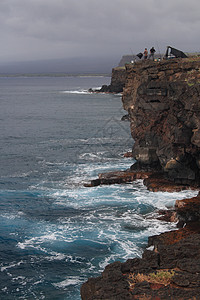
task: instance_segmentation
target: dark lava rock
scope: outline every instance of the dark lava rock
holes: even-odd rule
[[[127,115],[122,116],[121,121],[130,121],[130,115],[129,114],[125,114]]]
[[[196,223],[192,223],[181,229],[168,232],[158,235],[149,238],[149,246],[154,246],[154,250],[145,250],[141,258],[128,259],[125,263],[116,262],[107,266],[101,276],[97,278],[89,279],[81,288],[81,295],[83,300],[108,299],[106,300],[115,299],[153,299],[151,300],[160,299],[199,299],[200,291],[200,226]],[[140,281],[130,286],[129,274],[140,274],[147,275],[151,273],[155,273],[160,270],[164,272],[173,270],[174,274],[171,279],[171,282],[166,284],[161,282],[152,282],[146,279]]]
[[[200,184],[200,178],[200,96],[200,59],[179,59],[157,62],[150,61],[145,63],[127,64],[126,67],[127,77],[122,98],[124,109],[128,112],[131,122],[131,132],[134,140],[133,153],[134,158],[142,165],[160,164],[161,168],[168,177],[176,183],[183,185]]]
[[[149,172],[136,172],[129,170],[125,170],[127,171],[116,171],[105,173],[100,173],[98,176],[100,177],[91,181],[89,184],[84,184],[85,187],[92,187],[100,185],[120,184],[125,183],[129,183],[134,181],[137,179],[143,179],[148,177],[151,173]]]
[[[112,71],[111,81],[110,85],[103,85],[100,89],[96,90],[94,90],[91,88],[87,91],[91,92],[102,93],[122,93],[125,85],[126,79],[126,71],[125,67],[115,67],[117,68],[113,68]]]
[[[119,262],[115,262],[115,263],[108,265],[100,277],[88,279],[88,281],[82,285],[81,290],[81,296],[83,300],[92,300],[96,299],[113,300],[122,300],[120,299],[128,300],[132,299],[131,295],[129,291],[129,286],[128,282],[121,272],[121,263]]]
[[[128,183],[136,179],[142,179],[150,191],[177,191],[200,186],[200,71],[200,59],[189,58],[155,62],[150,61],[126,65],[126,70],[116,70],[116,77],[112,76],[110,92],[118,92],[124,90],[122,99],[124,108],[130,117],[131,134],[135,142],[133,148],[133,157],[137,162],[129,170],[122,172],[112,172],[105,174],[100,174],[98,179],[93,181],[87,186],[95,186],[101,184]],[[148,244],[153,250],[145,250],[141,258],[130,259],[123,263],[118,262],[108,265],[99,277],[90,279],[81,286],[81,296],[83,300],[93,300],[97,299],[112,300],[146,299],[159,300],[173,299],[185,300],[200,299],[200,201],[197,197],[176,202],[175,212],[184,228],[149,237]],[[174,275],[167,284],[163,282],[151,282],[146,275],[158,271],[173,271]],[[129,276],[139,274],[145,275],[141,281],[129,284]],[[122,86],[118,82],[120,71],[125,80]]]

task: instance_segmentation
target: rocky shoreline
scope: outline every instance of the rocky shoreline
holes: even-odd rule
[[[200,291],[200,221],[187,221],[189,215],[196,220],[196,215],[188,214],[188,206],[183,202],[179,201],[175,209],[176,215],[181,214],[181,222],[183,219],[185,210],[184,228],[149,237],[148,242],[148,247],[144,251],[142,258],[138,258],[130,259],[123,263],[118,262],[108,265],[100,276],[96,278],[91,278],[81,286],[81,296],[83,300],[87,300],[102,299],[106,300],[153,299],[199,299]],[[200,196],[196,196],[192,201],[199,202]],[[199,206],[196,214],[199,215]],[[182,208],[180,213],[179,206]],[[186,202],[190,202],[188,198]]]
[[[127,111],[130,118],[131,133],[135,142],[132,153],[136,162],[129,170],[99,174],[98,178],[91,181],[86,187],[91,187],[104,184],[113,184],[128,183],[141,178],[150,191],[165,191],[172,192],[187,189],[194,189],[198,191],[200,186],[200,58],[191,58],[189,59],[176,59],[157,63],[153,62],[144,62],[126,65],[126,78],[122,96],[123,106]],[[161,213],[160,219],[176,222],[178,229],[148,238],[148,246],[144,251],[142,258],[130,259],[123,263],[118,262],[108,265],[100,276],[96,278],[91,278],[81,286],[81,296],[83,300],[89,300],[102,299],[106,300],[137,299],[199,299],[200,291],[200,192],[196,197],[176,201],[174,209]]]
[[[102,299],[106,300],[153,299],[198,299],[200,292],[200,192],[197,196],[190,199],[177,200],[173,209],[165,211],[160,211],[158,219],[169,222],[177,222],[177,230],[172,231],[149,237],[147,246],[141,258],[128,259],[125,263],[117,262],[108,265],[100,276],[96,278],[91,278],[81,286],[81,296],[83,300],[89,300]],[[185,189],[195,189],[195,187],[180,185],[173,182],[163,177],[161,173],[147,172],[134,172],[129,170],[127,171],[122,171],[99,174],[98,184],[128,183],[138,179],[144,179],[144,183],[148,189],[155,191],[161,191],[176,192]],[[91,187],[96,185],[96,181],[91,181]]]

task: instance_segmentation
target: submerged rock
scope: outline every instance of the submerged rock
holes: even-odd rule
[[[122,116],[121,121],[130,121],[130,115],[129,114],[125,114],[127,115]]]

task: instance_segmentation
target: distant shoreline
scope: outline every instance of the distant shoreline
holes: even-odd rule
[[[106,73],[94,74],[81,74],[83,73],[77,74],[59,73],[16,73],[12,74],[0,73],[0,77],[2,78],[3,77],[111,77],[111,74]]]

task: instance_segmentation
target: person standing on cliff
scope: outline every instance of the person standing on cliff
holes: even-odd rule
[[[143,54],[144,54],[144,59],[145,61],[148,57],[148,51],[146,47]]]
[[[150,50],[149,60],[150,59],[152,58],[153,62],[154,60],[154,54],[156,51],[154,47],[153,46]]]

